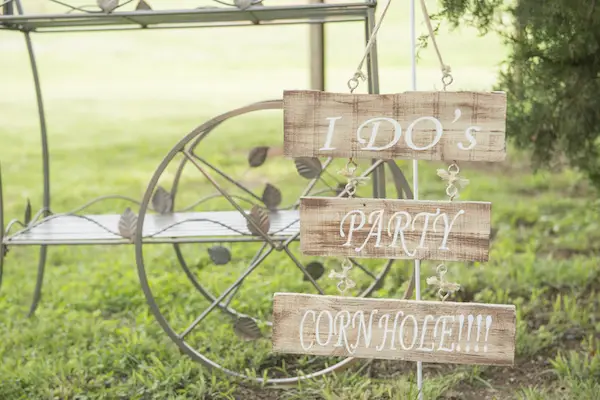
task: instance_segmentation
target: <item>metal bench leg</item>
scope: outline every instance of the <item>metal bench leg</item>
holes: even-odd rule
[[[3,201],[3,192],[2,175],[1,164],[0,166],[0,288],[1,290],[3,275],[3,266],[4,258],[6,254],[6,249],[3,243],[4,228]]]
[[[43,202],[44,218],[50,214],[50,184],[49,161],[49,154],[46,121],[39,74],[30,34],[29,32],[23,32],[25,39],[34,81],[40,126],[42,153],[43,181]],[[41,246],[40,250],[36,286],[34,292],[33,300],[29,311],[28,316],[32,316],[36,309],[40,300],[47,254],[47,246]],[[20,0],[16,0],[16,6],[18,13],[22,15],[24,11]]]
[[[47,246],[41,246],[39,257],[37,278],[32,303],[28,313],[28,317],[33,315],[39,303],[41,296],[41,292],[47,256]],[[1,168],[0,169],[0,288],[1,288],[3,277],[3,264],[7,249],[3,242],[4,229],[3,198],[3,188]]]
[[[38,268],[36,284],[35,288],[32,302],[27,316],[30,317],[34,314],[38,306],[39,302],[41,298],[41,294],[45,269],[46,260],[47,256],[47,246],[41,246],[39,256]]]
[[[371,94],[379,94],[379,71],[378,66],[377,43],[375,41],[367,58],[368,92]],[[373,198],[386,198],[385,165],[382,165],[373,172]],[[368,43],[374,29],[376,23],[375,18],[375,8],[369,9],[367,18],[365,21],[365,43]],[[373,158],[372,163],[378,162]]]

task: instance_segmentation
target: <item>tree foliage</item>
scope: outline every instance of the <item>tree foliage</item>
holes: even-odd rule
[[[518,147],[532,150],[534,164],[538,167],[552,165],[561,155],[566,155],[572,165],[586,172],[596,186],[600,189],[600,79],[600,5],[594,0],[440,0],[441,12],[434,17],[447,19],[454,27],[466,23],[479,29],[482,34],[492,31],[501,35],[511,50],[500,75],[497,89],[506,91],[508,99],[507,133]]]

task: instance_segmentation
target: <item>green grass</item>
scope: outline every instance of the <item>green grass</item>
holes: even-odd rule
[[[307,27],[291,26],[178,31],[94,33],[34,35],[47,109],[52,155],[52,207],[55,212],[68,211],[101,194],[121,194],[141,199],[154,170],[173,145],[196,126],[222,112],[257,101],[281,97],[282,90],[308,87]],[[386,361],[360,362],[345,372],[285,389],[266,389],[233,380],[204,368],[179,352],[152,317],[139,284],[132,246],[112,247],[50,247],[42,303],[34,318],[24,318],[33,288],[37,258],[37,248],[12,248],[6,260],[5,280],[0,292],[0,399],[194,399],[203,398],[362,399],[411,399],[415,393],[415,363]],[[450,278],[464,285],[454,300],[517,304],[518,326],[516,366],[507,368],[426,364],[426,399],[598,399],[600,391],[599,318],[598,312],[600,219],[595,195],[577,172],[569,170],[532,174],[526,156],[511,150],[508,162],[497,165],[463,165],[464,175],[472,181],[460,199],[492,201],[494,237],[489,263],[448,263]],[[0,156],[4,183],[5,211],[9,219],[22,217],[28,197],[36,210],[42,205],[39,138],[34,95],[22,35],[2,31],[0,69],[4,76],[0,98]],[[285,204],[295,201],[305,181],[296,174],[293,163],[273,154],[261,168],[248,169],[246,156],[255,145],[281,146],[281,113],[261,111],[220,125],[199,147],[199,152],[260,194],[267,181],[282,189]],[[190,342],[211,359],[238,372],[278,365],[279,375],[322,368],[324,361],[271,355],[269,339],[242,343],[232,334],[231,319],[216,310],[190,337]],[[181,271],[171,246],[156,245],[144,251],[151,287],[166,318],[179,333],[208,305]],[[451,90],[490,88],[505,51],[496,38],[480,38],[467,29],[451,33],[444,31],[439,41],[446,62],[452,66],[455,80]],[[311,292],[311,287],[283,254],[274,254],[249,278],[231,304],[237,310],[268,319],[272,293],[279,291]],[[408,7],[396,2],[381,30],[380,44],[382,93],[410,90]],[[328,89],[343,92],[362,55],[363,28],[356,24],[328,26]],[[198,280],[215,294],[227,288],[242,271],[258,246],[232,245],[233,261],[224,267],[211,264],[204,245],[184,245],[183,252]],[[405,290],[412,263],[395,263],[375,297],[399,298]],[[186,169],[177,203],[179,207],[213,191],[193,169]],[[443,199],[445,189],[434,171],[440,164],[421,162],[421,198]],[[419,63],[419,90],[441,88],[434,52],[427,50]],[[121,213],[125,202],[101,202],[90,211],[97,213]],[[301,261],[322,260],[328,269],[338,266],[337,258],[304,257],[293,247]],[[423,281],[435,271],[436,262],[423,262]],[[172,165],[160,183],[169,189],[175,169]],[[324,276],[319,282],[333,295],[335,284]],[[354,276],[362,289],[371,281],[356,271]],[[371,259],[367,264],[375,271],[383,265],[381,261]],[[46,12],[39,0],[24,5]],[[434,291],[424,286],[424,297],[434,300]],[[225,205],[217,200],[204,208],[219,209]],[[403,170],[410,171],[409,161],[398,161]]]

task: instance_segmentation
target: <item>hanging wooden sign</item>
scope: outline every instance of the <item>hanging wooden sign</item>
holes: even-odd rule
[[[316,91],[284,91],[284,154],[289,157],[315,157],[322,156],[344,158],[445,160],[452,161],[478,161],[495,162],[504,161],[506,154],[505,127],[506,111],[506,94],[502,92],[412,92],[384,95],[335,93]]]
[[[303,197],[300,204],[300,233],[301,251],[306,255],[343,256],[362,258],[410,259],[488,261],[491,226],[491,203],[487,202],[422,201],[381,199],[314,197]]]
[[[417,361],[440,363],[497,365],[513,365],[515,350],[516,312],[514,305],[498,305],[488,304],[358,298],[287,293],[276,293],[274,297],[273,316],[273,351],[285,353]]]

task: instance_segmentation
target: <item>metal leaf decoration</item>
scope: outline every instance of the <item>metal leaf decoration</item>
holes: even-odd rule
[[[305,267],[310,276],[316,281],[317,280],[324,274],[325,270],[323,264],[317,261],[314,261],[310,263]],[[304,282],[309,280],[308,279],[305,274],[303,277]]]
[[[268,155],[269,147],[265,146],[260,146],[252,149],[248,156],[248,162],[251,167],[258,167],[262,165],[265,161]]]
[[[265,234],[269,232],[270,226],[269,216],[267,211],[259,206],[255,205],[252,209],[249,216],[251,220],[255,222]],[[247,226],[248,230],[254,235],[262,235],[253,225],[249,220]]]
[[[320,175],[322,169],[322,165],[319,159],[315,157],[312,158],[308,157],[303,157],[294,159],[298,173],[303,177],[307,179],[313,179]]]
[[[128,207],[121,216],[118,226],[119,232],[123,237],[133,240],[136,233],[137,219],[137,215]]]
[[[171,212],[173,203],[172,198],[170,193],[163,188],[164,187],[159,186],[154,193],[152,199],[152,203],[153,209],[157,212],[161,214],[166,214]]]
[[[237,319],[233,326],[234,331],[237,336],[246,341],[256,340],[262,337],[262,333],[260,329],[254,320],[248,317],[244,317]]]
[[[253,1],[254,0],[234,0],[234,5],[238,8],[242,10],[244,10],[248,8],[252,5]]]
[[[102,11],[106,13],[110,13],[116,9],[119,5],[119,0],[96,0],[97,5],[101,8]]]
[[[145,11],[152,10],[151,6],[145,1],[144,0],[140,0],[135,9],[137,11]]]
[[[24,216],[24,224],[27,225],[31,222],[32,214],[32,209],[31,204],[29,199],[28,198]]]
[[[275,210],[282,200],[282,195],[280,190],[271,184],[267,183],[262,195],[262,200],[266,207],[270,210]]]
[[[221,246],[214,246],[207,249],[210,257],[214,264],[219,265],[224,265],[230,262],[232,257],[229,249],[225,247]]]
[[[398,196],[399,199],[405,198],[408,199],[414,199],[413,193],[408,182],[405,177],[403,172],[393,160],[387,160],[386,162],[390,169]]]

